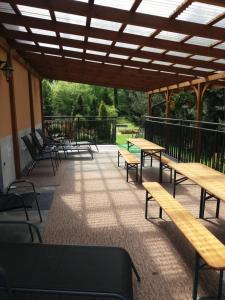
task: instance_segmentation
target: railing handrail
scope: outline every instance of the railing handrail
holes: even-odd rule
[[[92,118],[92,119],[94,118],[105,119],[103,118],[107,119],[111,119],[113,120],[118,118],[116,117],[100,116],[44,116],[44,119],[52,118],[52,119],[56,118],[61,119],[67,118],[74,119],[87,119]]]

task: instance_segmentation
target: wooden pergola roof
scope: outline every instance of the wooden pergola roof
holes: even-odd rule
[[[219,0],[94,0],[9,0],[0,2],[0,36],[6,38],[10,45],[17,50],[24,59],[43,77],[113,87],[155,92],[181,85],[188,82],[212,80],[222,80],[225,76],[225,0]]]

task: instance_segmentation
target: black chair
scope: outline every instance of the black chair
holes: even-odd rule
[[[52,299],[64,299],[63,296],[67,296],[70,299],[94,299],[108,299],[133,300],[132,275],[132,269],[140,282],[140,278],[130,257],[127,251],[121,248],[115,247],[88,246],[40,244],[31,243],[21,244],[14,244],[2,243],[0,249],[0,280],[0,298],[7,295],[10,300],[19,296],[23,299],[23,294],[26,299],[38,300],[42,296]]]
[[[47,160],[51,160],[52,167],[54,176],[55,176],[55,167],[57,168],[57,165],[55,161],[55,154],[54,156],[52,152],[48,153],[43,153],[41,154],[37,153],[36,149],[29,139],[28,136],[21,137],[27,148],[32,159],[32,161],[31,165],[28,169],[26,176],[28,176],[33,169],[37,164],[40,161]],[[54,162],[55,162],[55,166],[54,166]]]
[[[32,137],[33,145],[35,145],[35,146],[37,150],[40,155],[47,153],[52,153],[56,158],[56,162],[59,161],[61,161],[60,157],[59,152],[56,146],[47,146],[41,145],[41,144],[35,133],[30,133],[31,139]]]
[[[4,212],[17,209],[23,209],[25,213],[26,218],[29,222],[28,208],[32,208],[34,201],[36,204],[40,220],[40,222],[42,222],[42,218],[38,201],[38,195],[32,182],[24,180],[19,180],[12,182],[9,186],[5,195],[0,189],[0,212]],[[20,192],[22,188],[23,190],[24,191]]]

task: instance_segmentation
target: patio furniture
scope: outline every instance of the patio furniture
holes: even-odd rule
[[[141,138],[129,138],[127,141],[128,146],[128,150],[134,145],[141,149],[141,154],[140,173],[140,182],[142,182],[142,171],[144,159],[145,157],[153,155],[153,153],[159,155],[159,182],[162,182],[162,163],[161,159],[162,153],[166,149],[162,147],[145,139]],[[148,152],[151,151],[151,154]]]
[[[215,217],[217,218],[219,217],[220,201],[225,201],[225,192],[224,188],[225,178],[225,174],[224,174],[209,167],[200,163],[176,163],[172,162],[174,163],[169,163],[169,166],[174,169],[174,174],[173,195],[175,198],[176,190],[176,186],[189,179],[190,180],[199,186],[200,186],[201,190],[200,201],[199,218],[204,218],[205,205],[208,200],[212,201],[216,201],[216,213]],[[181,174],[181,177],[177,178],[177,174]]]
[[[58,299],[57,294],[62,300],[64,295],[72,297],[70,299],[104,299],[108,298],[112,299],[133,300],[132,277],[132,269],[140,282],[140,278],[129,255],[124,249],[115,247],[87,246],[68,245],[36,244],[14,244],[3,243],[0,248],[0,264],[1,268],[0,279],[0,299],[3,293],[7,294],[9,299],[13,299],[13,296],[23,295],[28,299],[32,298],[33,300],[40,299],[40,295],[51,297],[51,295],[55,295],[53,299]]]
[[[53,153],[56,157],[56,161],[61,161],[60,157],[59,152],[56,146],[47,146],[41,145],[41,144],[35,133],[30,133],[30,135],[32,139],[33,143],[41,156],[41,154],[49,153]]]
[[[206,228],[194,217],[174,198],[157,182],[146,182],[142,184],[146,190],[146,201],[145,218],[148,219],[148,201],[155,201],[159,203],[160,209],[159,216],[162,220],[162,209],[174,223],[191,245],[195,251],[195,270],[192,297],[193,300],[200,299],[222,299],[223,289],[223,272],[225,268],[225,246]],[[210,269],[219,270],[219,282],[218,286],[217,297],[209,297],[197,298],[198,293],[199,277],[199,272]]]
[[[138,164],[140,164],[140,162],[135,155],[129,152],[128,150],[124,149],[118,149],[118,168],[120,165],[120,157],[122,156],[124,158],[126,167],[126,180],[128,183],[128,171],[132,169],[135,169],[136,171],[136,181],[138,181]]]
[[[31,209],[34,202],[36,203],[37,208],[40,220],[40,222],[42,222],[42,218],[41,214],[37,197],[38,194],[36,193],[34,185],[31,182],[23,180],[18,180],[20,181],[15,181],[10,184],[8,188],[7,192],[5,195],[0,189],[0,212],[3,212],[18,209],[23,209],[25,213],[26,219],[27,220],[29,220],[28,210],[30,207]],[[32,189],[32,191],[25,191],[25,189],[23,193],[15,193],[14,187],[22,183],[24,183]],[[12,190],[14,190],[13,194]]]
[[[43,153],[41,154],[37,153],[36,149],[29,139],[28,136],[24,136],[20,138],[24,141],[24,142],[32,159],[32,161],[31,165],[28,169],[26,176],[28,176],[33,169],[37,164],[39,161],[50,160],[51,162],[53,173],[55,177],[55,166],[57,169],[57,165],[56,162],[54,167],[55,156],[54,154],[54,157],[52,153]]]

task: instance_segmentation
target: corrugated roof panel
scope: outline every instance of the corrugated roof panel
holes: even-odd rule
[[[218,27],[225,28],[225,18],[221,20],[213,25],[213,26]]]
[[[198,2],[194,2],[192,3],[175,19],[191,22],[202,24],[207,24],[221,14],[225,12],[225,8],[214,5],[203,3]]]
[[[166,50],[164,49],[154,48],[145,46],[141,49],[143,51],[157,53],[162,53]]]
[[[157,64],[169,66],[173,64],[169,62],[167,62],[156,60],[152,61],[153,64]]]
[[[175,64],[172,66],[186,69],[191,69],[192,67],[192,66],[181,64]]]
[[[109,21],[104,20],[95,18],[91,18],[91,25],[89,26],[96,28],[108,30],[115,31],[119,31],[119,30],[121,27],[122,23],[117,22]]]
[[[220,44],[219,44],[213,47],[216,48],[220,49],[225,50],[225,42]]]
[[[108,7],[116,8],[126,10],[130,10],[134,2],[134,0],[112,0],[114,1],[110,0],[95,0],[94,3],[94,4]]]
[[[215,69],[204,68],[200,67],[197,67],[193,69],[196,70],[206,72],[213,72],[214,70]]]
[[[81,25],[81,26],[85,26],[86,24],[86,20],[87,18],[83,16],[73,14],[65,13],[56,11],[54,12],[55,14],[56,20],[59,22],[74,24]]]
[[[131,34],[145,36],[149,36],[156,31],[155,30],[155,29],[150,28],[146,27],[132,25],[128,24],[124,30],[125,33],[129,33]]]
[[[126,48],[131,49],[136,49],[140,46],[139,45],[131,44],[130,43],[116,42],[115,46],[118,47]]]
[[[109,57],[112,57],[120,59],[128,59],[128,56],[122,55],[111,53],[110,52]]]
[[[24,40],[20,39],[16,39],[16,42],[24,44],[34,45],[36,44],[32,41]]]
[[[164,54],[169,55],[181,57],[187,57],[191,55],[188,53],[173,51],[168,51],[168,52]]]
[[[17,5],[18,8],[22,15],[31,17],[44,19],[51,20],[51,18],[49,10],[40,8],[33,7],[22,5]]]
[[[60,37],[64,38],[69,39],[77,40],[84,41],[84,36],[78,35],[73,34],[63,33],[60,32]]]
[[[4,27],[9,30],[13,30],[23,32],[27,32],[26,28],[24,26],[20,26],[11,24],[3,23]]]
[[[219,40],[212,39],[210,38],[206,38],[195,36],[191,38],[186,41],[185,42],[185,43],[197,45],[207,47],[213,46],[215,44],[219,42]]]
[[[223,64],[225,64],[225,59],[219,59],[215,61],[215,62]]]
[[[46,43],[38,42],[39,46],[43,47],[47,47],[52,48],[59,49],[59,45],[52,44]]]
[[[3,2],[0,1],[0,12],[6,13],[15,14],[15,12],[9,3]]]
[[[150,62],[150,61],[151,60],[142,58],[136,57],[132,57],[131,60],[136,61],[147,63]]]
[[[167,17],[171,16],[176,9],[183,3],[186,1],[182,0],[169,0],[171,1],[165,0],[142,0],[142,1],[136,11],[137,12],[142,13],[159,16],[166,17]]]
[[[207,56],[197,55],[192,55],[194,56],[190,57],[192,59],[206,61],[210,61],[216,58],[214,57]]]
[[[185,38],[187,37],[187,35],[173,32],[167,31],[162,31],[157,35],[156,34],[155,38],[160,39],[172,41],[179,42]]]
[[[65,50],[77,52],[83,52],[83,49],[82,48],[78,48],[66,46],[62,46],[63,48],[63,50]]]
[[[106,52],[97,51],[91,50],[86,50],[87,53],[95,55],[105,56],[106,54]]]
[[[29,29],[33,32],[31,33],[37,34],[51,36],[56,36],[56,33],[54,31],[46,30],[35,28],[31,28]]]
[[[112,41],[110,40],[101,39],[97,38],[88,37],[88,42],[102,44],[107,45],[111,45],[112,43]]]

